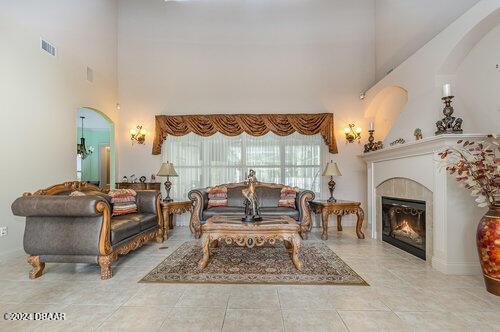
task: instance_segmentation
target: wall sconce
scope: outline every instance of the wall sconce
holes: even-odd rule
[[[145,137],[147,133],[147,130],[143,129],[142,126],[138,125],[136,128],[132,128],[130,131],[131,138],[132,144],[135,142],[137,142],[139,144],[144,144],[145,142]]]
[[[358,141],[358,145],[360,142],[362,129],[359,127],[357,127],[353,124],[349,124],[348,127],[344,128],[344,130],[346,137],[346,143],[352,143],[356,140]]]

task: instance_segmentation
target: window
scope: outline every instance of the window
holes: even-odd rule
[[[283,137],[270,133],[260,137],[255,137],[245,134],[234,137],[230,137],[218,134],[208,137],[203,137],[193,134],[177,137],[169,136],[163,146],[163,160],[173,162],[179,176],[171,179],[173,183],[171,196],[176,199],[185,199],[190,189],[212,186],[225,183],[238,182],[242,181],[250,169],[254,169],[260,182],[280,183],[305,189],[310,189],[319,195],[320,189],[320,175],[321,155],[324,143],[320,135],[301,135],[297,133]]]

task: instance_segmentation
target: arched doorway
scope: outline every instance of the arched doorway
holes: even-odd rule
[[[114,123],[105,115],[101,112],[91,108],[83,107],[76,110],[76,125],[77,129],[76,136],[76,175],[78,180],[88,182],[103,188],[114,188],[115,176],[115,160]]]

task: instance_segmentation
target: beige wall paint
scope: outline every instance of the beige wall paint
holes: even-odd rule
[[[352,122],[367,128],[358,94],[374,81],[374,2],[365,0],[345,1],[335,0],[313,1],[281,0],[245,2],[241,1],[219,1],[166,3],[162,1],[141,1],[125,0],[120,2],[118,74],[121,124],[120,139],[120,177],[132,174],[148,176],[158,170],[162,157],[150,155],[152,135],[148,135],[147,146],[131,145],[128,130],[142,123],[152,134],[155,114],[260,113],[332,112],[335,116],[339,154],[327,158],[337,160],[344,176],[337,180],[337,197],[365,201],[365,167],[358,157],[363,146],[356,144],[344,145],[343,127]]]
[[[0,1],[0,113],[4,137],[0,142],[3,157],[0,165],[2,180],[0,191],[0,226],[8,226],[8,236],[0,238],[0,253],[21,248],[24,225],[23,218],[13,217],[9,206],[22,192],[31,191],[63,181],[76,179],[75,141],[76,125],[76,108],[83,106],[91,107],[102,111],[117,123],[118,118],[115,110],[116,96],[116,34],[117,2],[107,0],[89,0],[69,1],[46,0],[42,1]],[[54,59],[40,50],[40,35],[57,46],[59,55]],[[94,68],[94,83],[86,82],[86,65]]]
[[[457,18],[473,6],[479,0],[376,0],[376,72],[377,80],[383,78],[388,71],[395,68],[429,41]]]

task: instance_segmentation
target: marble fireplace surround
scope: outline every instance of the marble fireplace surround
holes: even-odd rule
[[[427,243],[426,248],[427,262],[435,269],[447,274],[464,275],[481,274],[475,243],[476,226],[486,210],[478,208],[467,190],[460,187],[453,178],[447,175],[445,171],[441,169],[438,153],[448,146],[454,146],[459,139],[480,140],[485,136],[481,134],[451,134],[430,137],[422,140],[394,146],[365,154],[361,157],[367,164],[367,220],[368,228],[367,233],[371,233],[372,238],[382,241],[381,232],[381,196],[386,196],[421,200],[426,202],[426,235]]]

